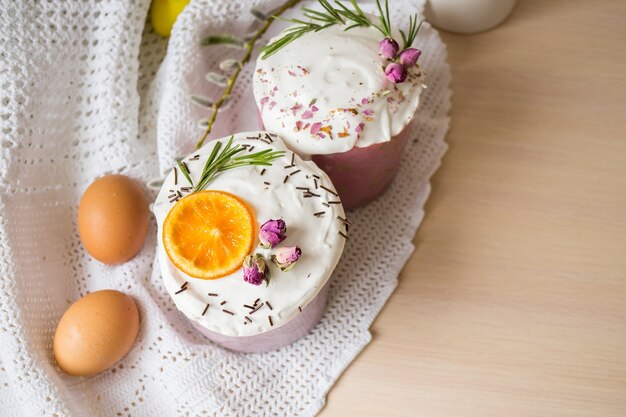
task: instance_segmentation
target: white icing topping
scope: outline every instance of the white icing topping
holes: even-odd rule
[[[344,152],[355,147],[364,147],[388,141],[403,130],[413,117],[418,106],[424,75],[418,65],[409,69],[406,81],[395,85],[385,78],[383,69],[387,62],[378,53],[381,34],[374,28],[354,28],[344,32],[344,26],[335,25],[321,31],[306,34],[282,48],[266,59],[258,58],[253,80],[253,91],[266,129],[278,133],[292,150],[303,156]]]
[[[272,276],[269,285],[257,286],[244,282],[242,268],[229,276],[215,280],[203,280],[190,277],[175,267],[169,259],[162,245],[162,227],[164,219],[173,205],[168,197],[189,184],[179,171],[176,185],[173,171],[168,175],[157,198],[153,209],[158,225],[158,253],[161,271],[165,286],[179,310],[211,331],[230,336],[249,336],[259,334],[283,325],[300,312],[299,307],[304,308],[327,282],[343,251],[345,240],[338,232],[347,234],[345,225],[338,217],[346,218],[341,204],[329,204],[327,208],[323,203],[340,199],[320,186],[335,190],[330,180],[313,162],[305,162],[288,150],[278,137],[271,137],[262,131],[234,134],[234,144],[254,146],[252,153],[266,149],[283,150],[285,155],[273,161],[271,167],[247,166],[219,173],[206,189],[227,191],[240,197],[253,209],[258,227],[267,220],[283,218],[287,225],[287,238],[277,247],[298,246],[302,249],[303,255],[290,272],[281,272],[269,259],[275,249],[264,249],[259,246],[258,235],[253,253],[264,254]],[[212,141],[183,160],[189,168],[192,180],[197,180],[216,141]],[[252,315],[244,305],[252,306],[257,299],[266,304]],[[303,190],[295,187],[308,187],[316,196],[306,198]],[[186,290],[176,294],[187,281]],[[313,214],[324,211],[324,215],[317,217]],[[272,318],[273,327],[269,322],[268,315]],[[224,144],[229,138],[220,139]],[[274,142],[267,145],[268,138]],[[246,316],[253,321],[247,323]],[[218,296],[208,296],[213,292]],[[234,313],[230,315],[222,310]],[[272,310],[267,304],[269,300]]]

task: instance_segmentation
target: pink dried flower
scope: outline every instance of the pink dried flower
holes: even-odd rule
[[[277,250],[275,255],[272,256],[272,261],[279,267],[281,271],[285,272],[290,270],[300,258],[302,254],[302,252],[300,248],[296,246],[291,247],[287,247],[281,248]]]
[[[400,53],[399,58],[400,62],[403,66],[407,68],[415,65],[418,59],[421,54],[421,50],[414,48],[407,48]]]
[[[313,117],[314,115],[312,111],[307,110],[301,115],[302,119],[309,119]]]
[[[379,52],[381,56],[387,59],[394,59],[397,54],[399,49],[398,43],[394,40],[390,38],[385,38],[379,42]]]
[[[262,256],[258,254],[248,256],[244,259],[243,268],[243,277],[244,281],[249,283],[253,285],[260,285],[264,281],[269,285],[269,269],[266,264]]]
[[[389,63],[385,69],[385,75],[388,80],[395,84],[404,82],[406,78],[407,74],[405,67],[403,65],[396,63]]]
[[[259,235],[260,243],[263,248],[270,248],[274,247],[283,241],[286,237],[286,233],[287,229],[285,221],[281,219],[274,220],[270,219],[263,224],[260,229]]]

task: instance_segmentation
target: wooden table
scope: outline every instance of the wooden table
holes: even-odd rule
[[[415,237],[416,251],[400,277],[400,285],[371,329],[375,338],[332,389],[321,417],[373,416],[462,417],[504,416],[509,417],[557,416],[626,417],[626,1],[521,0],[509,21],[495,30],[472,37],[442,33],[449,50],[454,92],[451,129],[447,139],[451,147],[433,181],[433,192],[426,208],[426,219]]]

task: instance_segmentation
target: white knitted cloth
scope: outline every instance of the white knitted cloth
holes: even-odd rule
[[[253,22],[248,10],[253,3],[267,10],[277,5],[275,1],[238,1],[194,0],[179,19],[168,44],[144,27],[149,0],[87,0],[79,1],[4,1],[0,5],[0,415],[19,416],[312,416],[319,411],[332,384],[372,337],[367,329],[395,287],[398,274],[414,248],[411,241],[423,215],[422,207],[429,193],[429,178],[438,166],[445,149],[450,93],[445,48],[435,31],[426,25],[419,34],[417,44],[424,52],[420,61],[428,73],[426,90],[399,175],[385,197],[352,215],[351,239],[333,278],[328,312],[313,332],[292,346],[271,353],[247,355],[228,352],[201,338],[176,308],[162,286],[155,258],[155,230],[154,225],[143,250],[130,262],[109,268],[92,259],[81,246],[76,228],[77,206],[81,193],[92,180],[106,173],[121,172],[147,182],[169,168],[175,156],[189,153],[200,133],[195,123],[208,114],[189,103],[189,93],[216,96],[219,91],[203,80],[203,74],[237,51],[220,47],[200,48],[197,43],[209,33],[234,32],[245,35]],[[55,326],[69,304],[89,291],[112,287],[133,295],[141,308],[142,328],[131,353],[111,370],[87,379],[66,376],[57,370],[50,350]],[[221,115],[213,136],[257,128],[249,66],[240,77],[232,106]],[[393,0],[393,15],[398,23],[424,2]]]

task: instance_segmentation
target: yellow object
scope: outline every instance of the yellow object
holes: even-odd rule
[[[130,350],[136,338],[139,328],[139,312],[133,299],[126,294],[113,290],[101,290],[89,294],[79,299],[70,306],[63,315],[56,329],[53,344],[53,350],[56,361],[60,368],[69,375],[82,376],[91,376],[110,368]]]
[[[189,276],[204,279],[217,279],[231,274],[241,267],[245,258],[251,251],[254,242],[255,230],[255,220],[250,208],[239,197],[223,191],[205,190],[188,195],[175,204],[166,217],[163,226],[162,237],[165,251],[174,265]]]
[[[158,34],[165,37],[169,37],[173,26],[178,16],[189,2],[189,0],[153,0],[150,13],[152,26]]]

